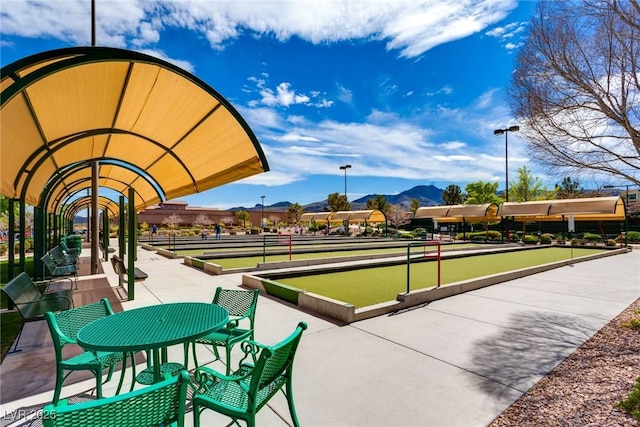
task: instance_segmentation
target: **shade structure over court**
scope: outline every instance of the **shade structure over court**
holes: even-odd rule
[[[309,221],[307,222],[316,221],[314,222],[323,221],[327,222],[334,212],[317,212],[315,213],[303,213],[300,218],[300,221]]]
[[[387,220],[385,216],[380,210],[358,210],[354,211],[321,212],[313,213],[304,213],[299,220],[304,221],[315,221],[340,222],[347,221],[351,223],[363,222],[374,223],[383,223]]]
[[[514,203],[508,202],[501,205],[497,215],[504,216],[513,216],[516,221],[561,221],[572,215],[575,221],[625,221],[625,211],[624,198],[617,196],[611,197],[603,197],[572,199],[563,199]]]
[[[36,206],[41,205],[45,188],[47,203],[43,207],[49,211],[57,209],[66,195],[91,186],[91,162],[99,161],[99,185],[126,195],[128,187],[135,189],[135,205],[138,210],[165,200],[199,192],[266,171],[268,164],[257,139],[245,121],[230,103],[203,81],[166,61],[132,51],[100,47],[75,47],[45,52],[22,59],[2,68],[0,122],[0,195]]]
[[[417,210],[414,218],[428,218],[435,219],[439,223],[468,222],[489,222],[501,220],[496,216],[498,209],[498,205],[491,203],[485,204],[454,205],[446,206],[422,207]]]
[[[417,210],[414,218],[428,218],[435,219],[438,223],[457,222],[488,222],[499,221],[504,217],[513,217],[517,222],[538,221],[561,221],[571,216],[577,221],[625,221],[625,207],[623,198],[618,196],[604,197],[573,199],[546,200],[525,202],[506,202],[499,206],[495,204],[461,205],[422,207]]]
[[[63,213],[64,217],[72,220],[80,211],[90,207],[92,200],[90,196],[84,196],[76,199],[65,206],[65,212]],[[118,202],[104,196],[98,196],[98,207],[102,212],[106,211],[109,217],[114,218],[120,214],[120,208]]]

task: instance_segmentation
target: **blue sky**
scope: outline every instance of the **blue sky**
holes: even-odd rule
[[[344,192],[344,173],[338,166],[348,164],[347,190],[350,201],[368,194],[396,194],[417,185],[460,186],[478,180],[499,182],[503,190],[505,177],[504,136],[495,136],[492,130],[517,124],[506,104],[505,93],[519,48],[525,40],[528,21],[536,9],[536,1],[490,0],[378,0],[370,1],[306,0],[166,1],[96,0],[97,45],[137,50],[169,61],[200,77],[233,104],[257,135],[269,163],[269,172],[182,199],[191,205],[223,208],[259,205],[264,194],[266,205],[284,201],[306,204],[326,199],[328,193]],[[29,55],[54,48],[91,45],[91,0],[3,0],[0,9],[0,58],[2,66]],[[509,176],[512,183],[519,167],[525,165],[550,188],[554,183],[530,161],[516,132],[509,135]]]

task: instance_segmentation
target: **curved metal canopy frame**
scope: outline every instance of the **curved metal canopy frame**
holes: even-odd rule
[[[152,178],[157,185],[152,195],[148,190],[149,182],[137,174],[134,179],[126,168],[113,168],[108,177],[113,182],[124,183],[140,192],[140,207],[209,189],[269,170],[266,159],[257,139],[245,121],[230,103],[203,81],[166,61],[132,51],[100,47],[75,47],[45,52],[22,59],[2,68],[0,120],[4,124],[0,130],[0,195],[13,199],[19,198],[34,206],[41,206],[44,188],[56,174],[70,166],[96,160],[108,159],[132,165]],[[73,182],[64,177],[59,185],[64,189]],[[46,209],[54,207],[47,202]]]
[[[63,217],[70,220],[74,219],[78,212],[91,206],[92,198],[89,196],[77,199],[65,206],[66,208]],[[119,213],[119,206],[117,202],[105,196],[98,196],[98,207],[102,210],[107,209],[111,213],[110,217],[116,217]]]
[[[59,212],[64,213],[68,208],[66,207],[77,200],[85,198],[89,196],[81,196],[74,198],[76,195],[85,190],[83,189],[79,189],[67,195],[64,200],[61,204]],[[112,200],[110,197],[104,196],[99,196],[99,198],[102,197],[107,199]],[[119,212],[119,208],[115,211]],[[74,219],[72,218],[67,218],[70,219]]]
[[[130,182],[137,182],[134,188],[136,199],[136,209],[143,209],[146,205],[143,200],[153,200],[153,194],[157,196],[158,200],[163,200],[163,192],[148,174],[138,170],[134,165],[129,165],[119,161],[109,159],[99,161],[99,187],[113,189],[121,194],[126,195]],[[46,210],[50,212],[55,212],[59,210],[61,201],[76,190],[91,187],[91,161],[75,163],[68,166],[51,177],[44,189],[41,199]],[[120,178],[110,178],[112,168],[121,169],[115,175]]]

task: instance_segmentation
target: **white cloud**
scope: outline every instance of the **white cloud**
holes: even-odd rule
[[[166,56],[163,51],[155,50],[143,49],[139,49],[138,51],[145,54],[164,60],[188,72],[193,73],[195,68],[193,64],[188,61],[171,58]]]
[[[280,138],[281,141],[289,142],[294,141],[307,141],[316,142],[320,141],[317,138],[308,136],[304,136],[296,133],[287,133]]]
[[[525,44],[521,42],[516,44],[512,43],[507,43],[505,44],[505,48],[508,50],[515,50],[523,46]]]
[[[306,104],[310,102],[309,96],[297,93],[293,90],[291,90],[291,83],[283,82],[277,86],[275,91],[269,88],[265,88],[259,91],[263,98],[261,100],[262,104],[269,106],[279,106],[288,107],[295,104]]]
[[[450,85],[446,85],[436,91],[432,92],[427,92],[426,95],[429,96],[435,96],[440,94],[444,94],[449,95],[453,93],[453,89]]]
[[[338,85],[338,92],[337,99],[342,102],[347,104],[351,104],[353,99],[353,95],[352,91],[341,85]]]
[[[400,56],[410,58],[418,56],[435,46],[465,37],[478,32],[503,19],[518,3],[514,0],[373,0],[356,2],[349,0],[301,1],[215,1],[195,0],[142,2],[135,0],[120,0],[96,3],[98,45],[120,47],[135,46],[148,48],[157,42],[162,30],[171,27],[190,30],[207,39],[213,49],[223,49],[226,43],[244,33],[251,33],[257,36],[271,36],[283,41],[295,36],[315,44],[354,40],[385,40],[389,50],[399,50]],[[49,1],[25,0],[8,0],[3,2],[0,24],[3,34],[29,37],[53,37],[78,45],[90,45],[90,2],[83,0]]]
[[[443,144],[439,144],[440,147],[447,150],[457,150],[466,147],[467,145],[466,143],[459,141],[452,141]]]
[[[272,171],[278,171],[281,184],[299,180],[311,175],[336,175],[340,173],[336,165],[348,163],[354,167],[348,172],[350,176],[395,178],[449,182],[462,182],[504,180],[504,138],[498,138],[493,133],[494,129],[514,124],[509,110],[494,99],[496,90],[490,90],[464,108],[431,110],[424,118],[400,116],[390,112],[373,110],[363,122],[341,122],[334,120],[316,121],[299,116],[286,116],[283,110],[263,123],[261,114],[252,114],[250,124],[260,138]],[[532,168],[519,132],[509,136],[509,171],[515,175],[518,168],[525,164]],[[456,140],[443,140],[452,128],[456,133]],[[252,182],[266,184],[258,174]],[[277,180],[271,177],[268,185],[276,185]]]
[[[503,44],[506,49],[511,51],[519,48],[525,44],[521,41],[514,41],[512,40],[523,33],[527,27],[527,23],[523,22],[514,22],[504,26],[496,27],[486,32],[485,35],[499,39]]]

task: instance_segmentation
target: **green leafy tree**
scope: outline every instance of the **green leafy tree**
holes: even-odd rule
[[[0,216],[8,216],[9,210],[9,199],[3,196],[0,196]]]
[[[298,203],[292,203],[287,210],[288,213],[290,218],[292,218],[295,223],[299,222],[300,218],[304,212],[304,208]]]
[[[555,188],[556,190],[556,198],[561,199],[581,198],[584,197],[584,189],[580,186],[578,181],[574,180],[570,177],[565,177],[560,184],[556,184]]]
[[[380,211],[386,215],[384,216],[388,216],[391,206],[387,201],[386,197],[383,195],[376,195],[375,197],[367,200],[367,206],[366,204],[367,209],[376,210],[376,209]]]
[[[243,210],[239,210],[235,212],[235,214],[236,218],[243,223],[243,228],[246,228],[246,221],[250,219],[250,215],[247,211]]]
[[[537,178],[532,176],[530,170],[525,166],[518,169],[518,181],[511,186],[509,193],[509,201],[514,202],[524,202],[536,200],[543,200],[547,198],[548,193],[542,186],[542,182]]]
[[[337,193],[332,193],[328,195],[327,202],[329,207],[332,212],[343,211],[347,211],[351,209],[351,205],[348,201],[345,195],[342,195],[336,192]]]
[[[413,198],[410,203],[410,207],[409,209],[412,213],[414,216],[416,212],[420,207],[420,200],[416,198]]]
[[[442,195],[442,199],[445,205],[456,205],[464,203],[465,196],[459,186],[455,185],[449,185],[443,191]]]
[[[497,196],[498,182],[489,182],[477,181],[466,185],[465,190],[468,196],[464,204],[480,204],[493,203],[500,204],[503,200]]]
[[[468,196],[464,204],[482,204],[493,203],[498,204],[502,203],[502,199],[497,195],[497,191],[499,184],[498,182],[489,182],[477,181],[466,185],[465,190]],[[486,232],[490,223],[483,221],[482,226]]]

